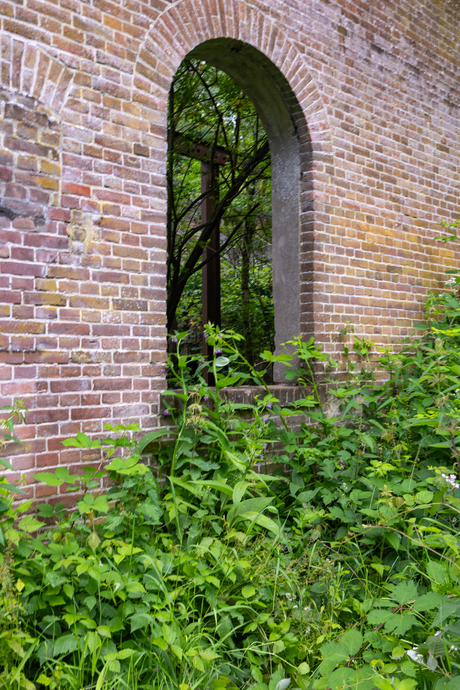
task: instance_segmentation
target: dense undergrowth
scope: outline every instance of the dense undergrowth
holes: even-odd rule
[[[347,688],[395,690],[460,688],[460,566],[458,528],[460,513],[460,324],[459,279],[453,278],[452,290],[429,300],[426,324],[418,338],[409,339],[399,353],[383,352],[370,364],[370,344],[352,337],[348,378],[331,390],[342,410],[334,419],[323,413],[316,391],[291,407],[282,407],[267,388],[251,407],[226,402],[218,395],[221,387],[248,382],[248,367],[238,357],[238,335],[208,333],[216,352],[213,365],[216,388],[205,386],[200,360],[182,356],[179,334],[167,415],[175,425],[173,433],[163,429],[148,434],[136,443],[131,427],[107,427],[108,438],[93,441],[82,433],[65,444],[102,451],[104,462],[75,476],[64,468],[37,476],[40,481],[63,489],[84,491],[73,513],[66,512],[62,505],[38,505],[36,517],[29,515],[30,504],[12,505],[18,489],[4,478],[1,487],[0,646],[0,689],[190,690],[265,690]],[[290,374],[312,384],[311,362],[328,359],[311,342],[295,344],[304,369]],[[158,472],[140,461],[146,450],[156,453]],[[275,443],[279,455],[276,472],[265,467]],[[113,484],[105,494],[97,489],[107,474]],[[299,413],[310,419],[293,430]],[[252,371],[252,380],[263,385],[262,374]],[[13,435],[12,421],[5,430],[8,442]],[[199,366],[191,382],[189,365]],[[274,357],[266,352],[267,367]]]

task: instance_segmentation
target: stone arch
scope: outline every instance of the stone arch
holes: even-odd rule
[[[0,58],[1,62],[0,85],[12,93],[17,93],[32,98],[50,110],[55,116],[59,116],[71,87],[74,72],[54,58],[50,56],[41,48],[33,43],[2,33],[0,37]]]
[[[61,165],[61,113],[72,85],[74,72],[33,43],[1,32],[0,37],[0,89],[2,96],[0,107],[3,129],[0,139],[0,194],[1,198],[0,217],[25,230],[31,231],[49,229],[54,209],[59,208],[61,201],[62,170]]]
[[[153,24],[139,52],[134,75],[134,86],[139,98],[156,113],[156,125],[160,120],[166,150],[166,117],[169,88],[175,72],[184,58],[189,56],[204,60],[225,71],[234,78],[253,101],[260,114],[269,138],[273,165],[273,265],[276,339],[277,346],[295,336],[314,332],[313,302],[313,248],[316,200],[327,202],[327,177],[332,174],[332,143],[322,98],[299,51],[282,28],[261,11],[238,0],[183,0],[162,13]]]

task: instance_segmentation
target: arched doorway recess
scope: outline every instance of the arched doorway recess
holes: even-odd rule
[[[315,314],[315,297],[313,289],[314,233],[326,231],[330,212],[328,182],[333,174],[333,159],[329,125],[321,95],[307,70],[303,56],[289,39],[288,31],[277,25],[263,12],[251,7],[247,16],[238,21],[241,7],[238,0],[230,0],[205,17],[202,0],[183,0],[162,12],[154,21],[139,53],[134,78],[135,92],[132,97],[152,109],[152,133],[162,138],[162,152],[158,151],[158,171],[164,170],[167,141],[166,118],[169,90],[176,71],[183,60],[188,58],[203,60],[230,75],[254,103],[269,135],[273,169],[273,257],[276,342],[278,348],[281,343],[298,335],[322,335],[323,312]]]

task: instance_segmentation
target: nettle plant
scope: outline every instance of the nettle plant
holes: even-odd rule
[[[314,342],[295,341],[295,355],[264,353],[261,367],[252,367],[238,352],[239,335],[207,329],[214,354],[211,364],[182,354],[184,334],[176,334],[176,352],[170,360],[170,389],[164,397],[166,426],[140,437],[136,427],[106,427],[107,437],[94,440],[82,433],[64,443],[102,454],[100,463],[73,474],[63,467],[36,477],[58,490],[78,491],[75,509],[68,512],[62,504],[36,506],[36,516],[21,513],[9,502],[1,524],[8,551],[2,556],[8,570],[7,594],[22,640],[22,653],[14,652],[0,627],[0,637],[12,651],[0,677],[4,687],[76,689],[193,689],[262,690],[359,688],[453,690],[460,687],[460,568],[458,529],[460,502],[458,459],[460,429],[460,301],[456,282],[451,290],[429,300],[427,320],[419,337],[408,340],[398,352],[383,352],[370,367],[369,344],[356,338],[349,350],[348,378],[330,389],[342,411],[333,419],[322,409],[314,363],[329,360]],[[264,382],[264,368],[279,360],[312,392],[292,405],[282,406]],[[220,394],[223,387],[255,382],[262,391],[251,406],[231,403]],[[216,386],[205,384],[204,366],[210,369]],[[10,502],[12,489],[0,484]]]

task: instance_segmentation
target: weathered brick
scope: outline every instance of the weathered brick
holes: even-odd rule
[[[113,299],[113,305],[114,309],[118,310],[129,311],[148,311],[148,304],[147,300],[125,299]]]
[[[67,303],[67,298],[63,295],[58,294],[49,292],[34,293],[24,292],[24,301],[29,304],[46,305],[65,306]]]
[[[436,241],[439,220],[460,217],[458,144],[459,62],[455,2],[436,3],[436,12],[414,11],[408,19],[405,0],[389,3],[384,17],[379,3],[344,0],[310,3],[299,0],[191,0],[127,3],[111,0],[77,6],[76,0],[1,2],[2,34],[0,149],[0,372],[10,400],[25,385],[34,417],[36,442],[17,461],[27,471],[34,456],[38,464],[82,462],[82,454],[49,445],[53,434],[101,433],[104,418],[140,419],[150,429],[158,410],[158,390],[164,385],[165,337],[165,182],[167,98],[174,70],[190,49],[212,38],[221,39],[215,50],[227,50],[223,35],[241,40],[248,60],[254,47],[254,69],[266,59],[266,73],[281,95],[297,135],[299,156],[300,250],[290,261],[300,269],[301,332],[316,337],[332,353],[339,347],[335,335],[348,319],[358,333],[381,345],[404,336],[419,318],[425,290],[442,288],[444,269],[458,267],[459,252]],[[400,43],[388,43],[389,34],[399,37]],[[40,445],[46,437],[48,454]],[[83,380],[83,389],[71,387]]]
[[[110,306],[110,302],[108,298],[105,298],[90,296],[85,297],[81,296],[71,296],[69,299],[69,306],[75,308],[98,309],[108,309]]]

